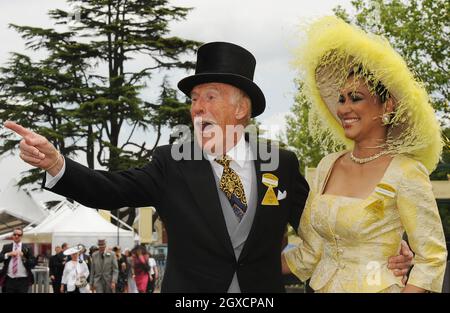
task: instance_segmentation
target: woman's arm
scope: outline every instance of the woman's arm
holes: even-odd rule
[[[427,290],[434,292],[441,292],[446,264],[447,252],[445,238],[441,221],[429,178],[427,169],[420,162],[408,160],[409,163],[402,164],[403,176],[399,188],[397,196],[397,206],[401,221],[406,231],[411,249],[415,252],[414,265],[410,273],[408,282],[403,292],[423,292]]]
[[[282,265],[282,273],[287,274],[292,273],[297,276],[300,280],[305,281],[310,278],[321,257],[323,246],[323,239],[317,233],[312,226],[311,221],[311,207],[315,194],[314,185],[311,189],[306,202],[305,208],[301,216],[298,232],[301,242],[298,246],[282,253],[281,259]]]

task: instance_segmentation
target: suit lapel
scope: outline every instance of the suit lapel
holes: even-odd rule
[[[208,226],[212,229],[212,233],[214,234],[225,249],[234,255],[234,251],[232,245],[227,229],[220,202],[212,168],[209,161],[202,158],[201,160],[184,160],[179,162],[179,166],[187,185],[197,204],[198,209],[200,210],[206,221]],[[198,150],[198,146],[193,143],[193,148]]]

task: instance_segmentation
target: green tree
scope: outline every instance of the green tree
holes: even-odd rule
[[[302,91],[302,84],[300,81],[296,81],[298,91],[295,97],[294,104],[291,109],[291,114],[286,117],[287,126],[286,131],[286,138],[287,144],[294,150],[299,160],[300,166],[300,170],[304,175],[305,167],[316,167],[321,159],[327,154],[331,152],[331,147],[325,147],[315,141],[310,134],[308,126],[309,112],[311,104],[310,103]]]
[[[42,28],[27,26],[9,25],[17,30],[26,41],[27,47],[32,50],[45,52],[46,57],[36,61],[29,56],[13,52],[8,64],[0,69],[0,122],[11,119],[44,135],[65,155],[85,155],[88,166],[93,169],[95,161],[109,170],[118,170],[146,162],[159,142],[162,127],[189,122],[188,103],[178,100],[176,92],[165,79],[161,86],[149,86],[151,75],[164,69],[191,69],[194,64],[185,57],[199,46],[198,42],[169,36],[169,22],[185,19],[190,9],[170,6],[166,0],[67,0],[74,8],[72,12],[57,9],[49,11],[49,16],[55,23],[55,28]],[[0,155],[14,151],[19,143],[11,133],[3,130],[0,134],[3,143],[0,147]],[[153,142],[139,142],[135,135],[153,126],[157,134]],[[29,171],[19,184],[34,183],[41,176],[38,169]],[[159,90],[160,97],[154,102],[141,96],[143,88]],[[145,61],[138,65],[133,61],[138,56],[145,56]]]
[[[449,180],[450,178],[450,140],[447,138],[450,138],[450,128],[443,129],[444,145],[441,161],[438,164],[436,169],[431,173],[430,178],[433,180]],[[450,225],[449,223],[449,227],[450,229]]]
[[[195,65],[186,57],[199,46],[199,42],[169,36],[169,22],[185,19],[190,9],[170,6],[167,0],[67,0],[73,7],[72,12],[56,9],[48,12],[56,27],[48,29],[28,26],[9,25],[20,33],[29,49],[43,52],[47,56],[37,61],[24,54],[13,53],[8,63],[0,69],[0,121],[13,120],[47,137],[65,156],[84,156],[88,166],[93,169],[95,162],[112,171],[141,165],[148,161],[160,141],[162,127],[189,123],[189,106],[185,99],[181,101],[165,79],[161,85],[151,86],[149,82],[153,73],[171,69],[191,69]],[[19,141],[3,128],[0,132],[0,155],[14,153]],[[21,179],[19,185],[32,184],[41,178],[41,170],[32,168]],[[116,215],[131,225],[135,216],[135,208],[123,208]],[[152,127],[156,132],[155,138],[142,142],[138,135]],[[144,98],[141,91],[155,90],[160,96],[155,102]],[[137,64],[135,60],[138,56],[145,60]]]

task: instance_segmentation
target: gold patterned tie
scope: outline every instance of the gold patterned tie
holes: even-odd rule
[[[235,214],[238,218],[240,222],[241,221],[247,209],[247,201],[245,195],[244,189],[241,181],[239,177],[235,171],[229,167],[231,161],[226,155],[221,158],[215,160],[216,162],[224,167],[222,176],[220,180],[220,189],[224,192],[230,203]]]

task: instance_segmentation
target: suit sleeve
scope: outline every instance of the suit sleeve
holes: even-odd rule
[[[32,269],[37,265],[37,259],[34,255],[31,248],[27,246],[26,249],[26,253],[24,254],[25,260],[24,265],[31,270]]]
[[[294,248],[287,251],[284,254],[287,264],[293,274],[297,276],[300,280],[305,281],[311,277],[313,272],[321,258],[323,247],[323,240],[321,237],[312,226],[311,221],[312,202],[318,191],[318,179],[319,165],[316,172],[316,176],[311,184],[311,189],[308,196],[303,213],[302,213],[298,230],[298,234],[300,238],[300,244]]]
[[[165,181],[165,158],[161,149],[157,148],[154,152],[152,161],[142,168],[137,168],[116,172],[93,170],[69,159],[65,157],[66,169],[64,174],[55,186],[51,189],[45,188],[45,176],[43,183],[43,188],[64,196],[75,200],[89,207],[99,208],[112,210],[127,206],[136,207],[151,205],[158,205],[164,189],[163,185]]]
[[[49,276],[55,275],[55,258],[53,255],[51,258],[50,256],[49,265]]]
[[[118,277],[118,264],[117,260],[115,256],[113,256],[112,267],[112,282],[117,283]]]
[[[69,276],[70,274],[70,263],[66,263],[64,268],[63,273],[61,280],[61,284],[67,285]]]
[[[447,251],[443,228],[427,171],[425,167],[419,162],[415,162],[405,166],[405,173],[399,188],[397,198],[397,205],[400,218],[408,236],[408,240],[411,247],[415,254],[414,261],[414,265],[410,273],[408,283],[409,284],[434,292],[441,292],[446,264]]]
[[[7,245],[4,245],[2,248],[1,252],[0,253],[0,263],[3,263],[7,258],[5,257],[6,253],[8,253],[9,252],[7,248]]]
[[[290,194],[288,197],[291,201],[290,208],[289,224],[293,227],[294,231],[298,229],[300,218],[304,209],[307,196],[309,192],[309,186],[306,180],[301,174],[299,170],[299,163],[297,158],[294,153],[290,153],[290,168],[292,171],[292,186]]]
[[[94,262],[94,258],[92,255],[91,260],[91,271],[89,276],[90,280],[90,282],[89,282],[91,286],[96,287],[92,284],[94,284],[94,277],[96,273],[96,262]]]

